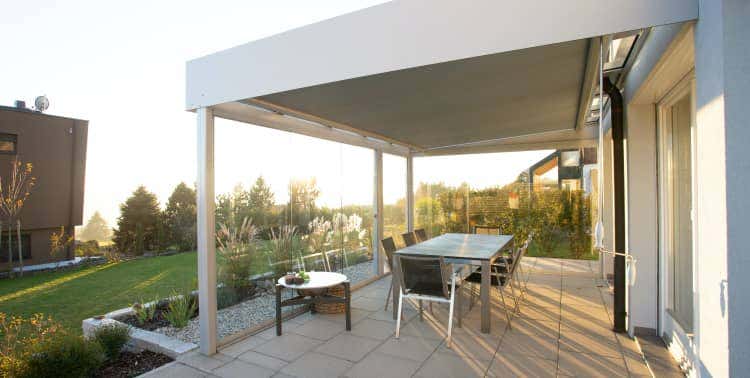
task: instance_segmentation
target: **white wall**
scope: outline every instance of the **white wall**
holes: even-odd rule
[[[633,286],[629,287],[628,304],[630,317],[628,327],[631,331],[638,327],[656,330],[657,326],[658,302],[658,231],[657,174],[655,118],[653,105],[626,105],[625,135],[627,179],[626,183],[627,203],[627,250],[637,261],[637,278]]]
[[[750,243],[750,205],[747,198],[750,176],[748,145],[750,141],[747,88],[750,84],[750,24],[750,3],[742,0],[700,0],[700,18],[696,25],[696,65],[698,162],[697,167],[699,180],[698,207],[698,244],[700,248],[698,286],[700,331],[698,340],[702,364],[702,376],[745,376],[750,370],[750,299],[747,293],[750,283],[748,247]]]

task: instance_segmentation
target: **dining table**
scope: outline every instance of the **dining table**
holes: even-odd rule
[[[491,282],[490,265],[507,250],[514,246],[513,235],[495,235],[477,234],[447,233],[398,250],[395,255],[406,255],[436,257],[443,257],[447,263],[472,267],[481,267],[480,299],[481,303],[481,333],[490,333],[490,317],[491,309],[490,296]],[[398,264],[399,259],[395,258],[393,262],[392,293],[394,320],[397,315],[397,306],[400,290],[400,279],[396,276],[400,271]]]

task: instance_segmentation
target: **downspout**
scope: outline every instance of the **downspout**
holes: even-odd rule
[[[613,145],[614,222],[614,241],[616,253],[625,253],[626,236],[625,217],[625,184],[624,157],[623,103],[622,96],[618,88],[612,84],[609,78],[605,77],[603,81],[603,89],[609,97],[610,102],[611,125]],[[619,254],[614,257],[614,332],[626,333],[626,261],[624,255]]]

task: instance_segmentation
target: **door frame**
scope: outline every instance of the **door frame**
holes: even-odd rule
[[[657,157],[659,218],[658,218],[659,236],[658,240],[659,270],[658,332],[659,336],[668,335],[676,335],[678,340],[671,340],[679,343],[684,352],[697,354],[696,346],[698,334],[694,331],[699,328],[698,296],[695,291],[698,286],[698,245],[697,241],[699,233],[697,222],[698,212],[696,201],[698,197],[698,191],[696,175],[696,161],[697,151],[696,128],[695,77],[693,69],[656,102],[657,126]],[[671,216],[672,212],[671,198],[669,194],[671,187],[671,179],[667,165],[671,151],[671,140],[668,135],[667,126],[671,120],[670,109],[680,99],[689,94],[691,107],[690,114],[691,154],[691,217],[692,233],[691,237],[692,255],[692,330],[685,330],[680,322],[670,314],[669,301],[671,290],[671,279],[668,266],[668,251],[671,246],[672,240]]]

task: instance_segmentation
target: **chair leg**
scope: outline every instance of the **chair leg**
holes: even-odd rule
[[[452,333],[452,328],[454,312],[454,304],[456,295],[455,286],[455,276],[454,274],[451,286],[451,293],[449,310],[448,327],[446,346],[451,349]]]
[[[510,286],[512,293],[512,294],[514,301],[514,313],[519,313],[519,298],[516,296],[514,286],[512,283],[512,277],[510,277],[508,282],[508,286]]]
[[[420,298],[418,301],[419,305],[419,313],[420,321],[423,321],[423,302]]]
[[[430,314],[434,316],[434,314],[432,302],[429,302],[429,308]]]
[[[399,294],[398,309],[397,320],[395,338],[398,339],[400,334],[400,327],[402,315],[403,294],[400,291]]]
[[[508,328],[512,328],[511,325],[511,317],[505,299],[502,286],[498,285],[498,290],[500,294],[506,316],[506,318],[508,322]]]
[[[387,296],[385,302],[385,309],[383,310],[387,311],[389,305],[390,297],[392,292],[392,288],[393,282],[391,282],[388,291]]]

